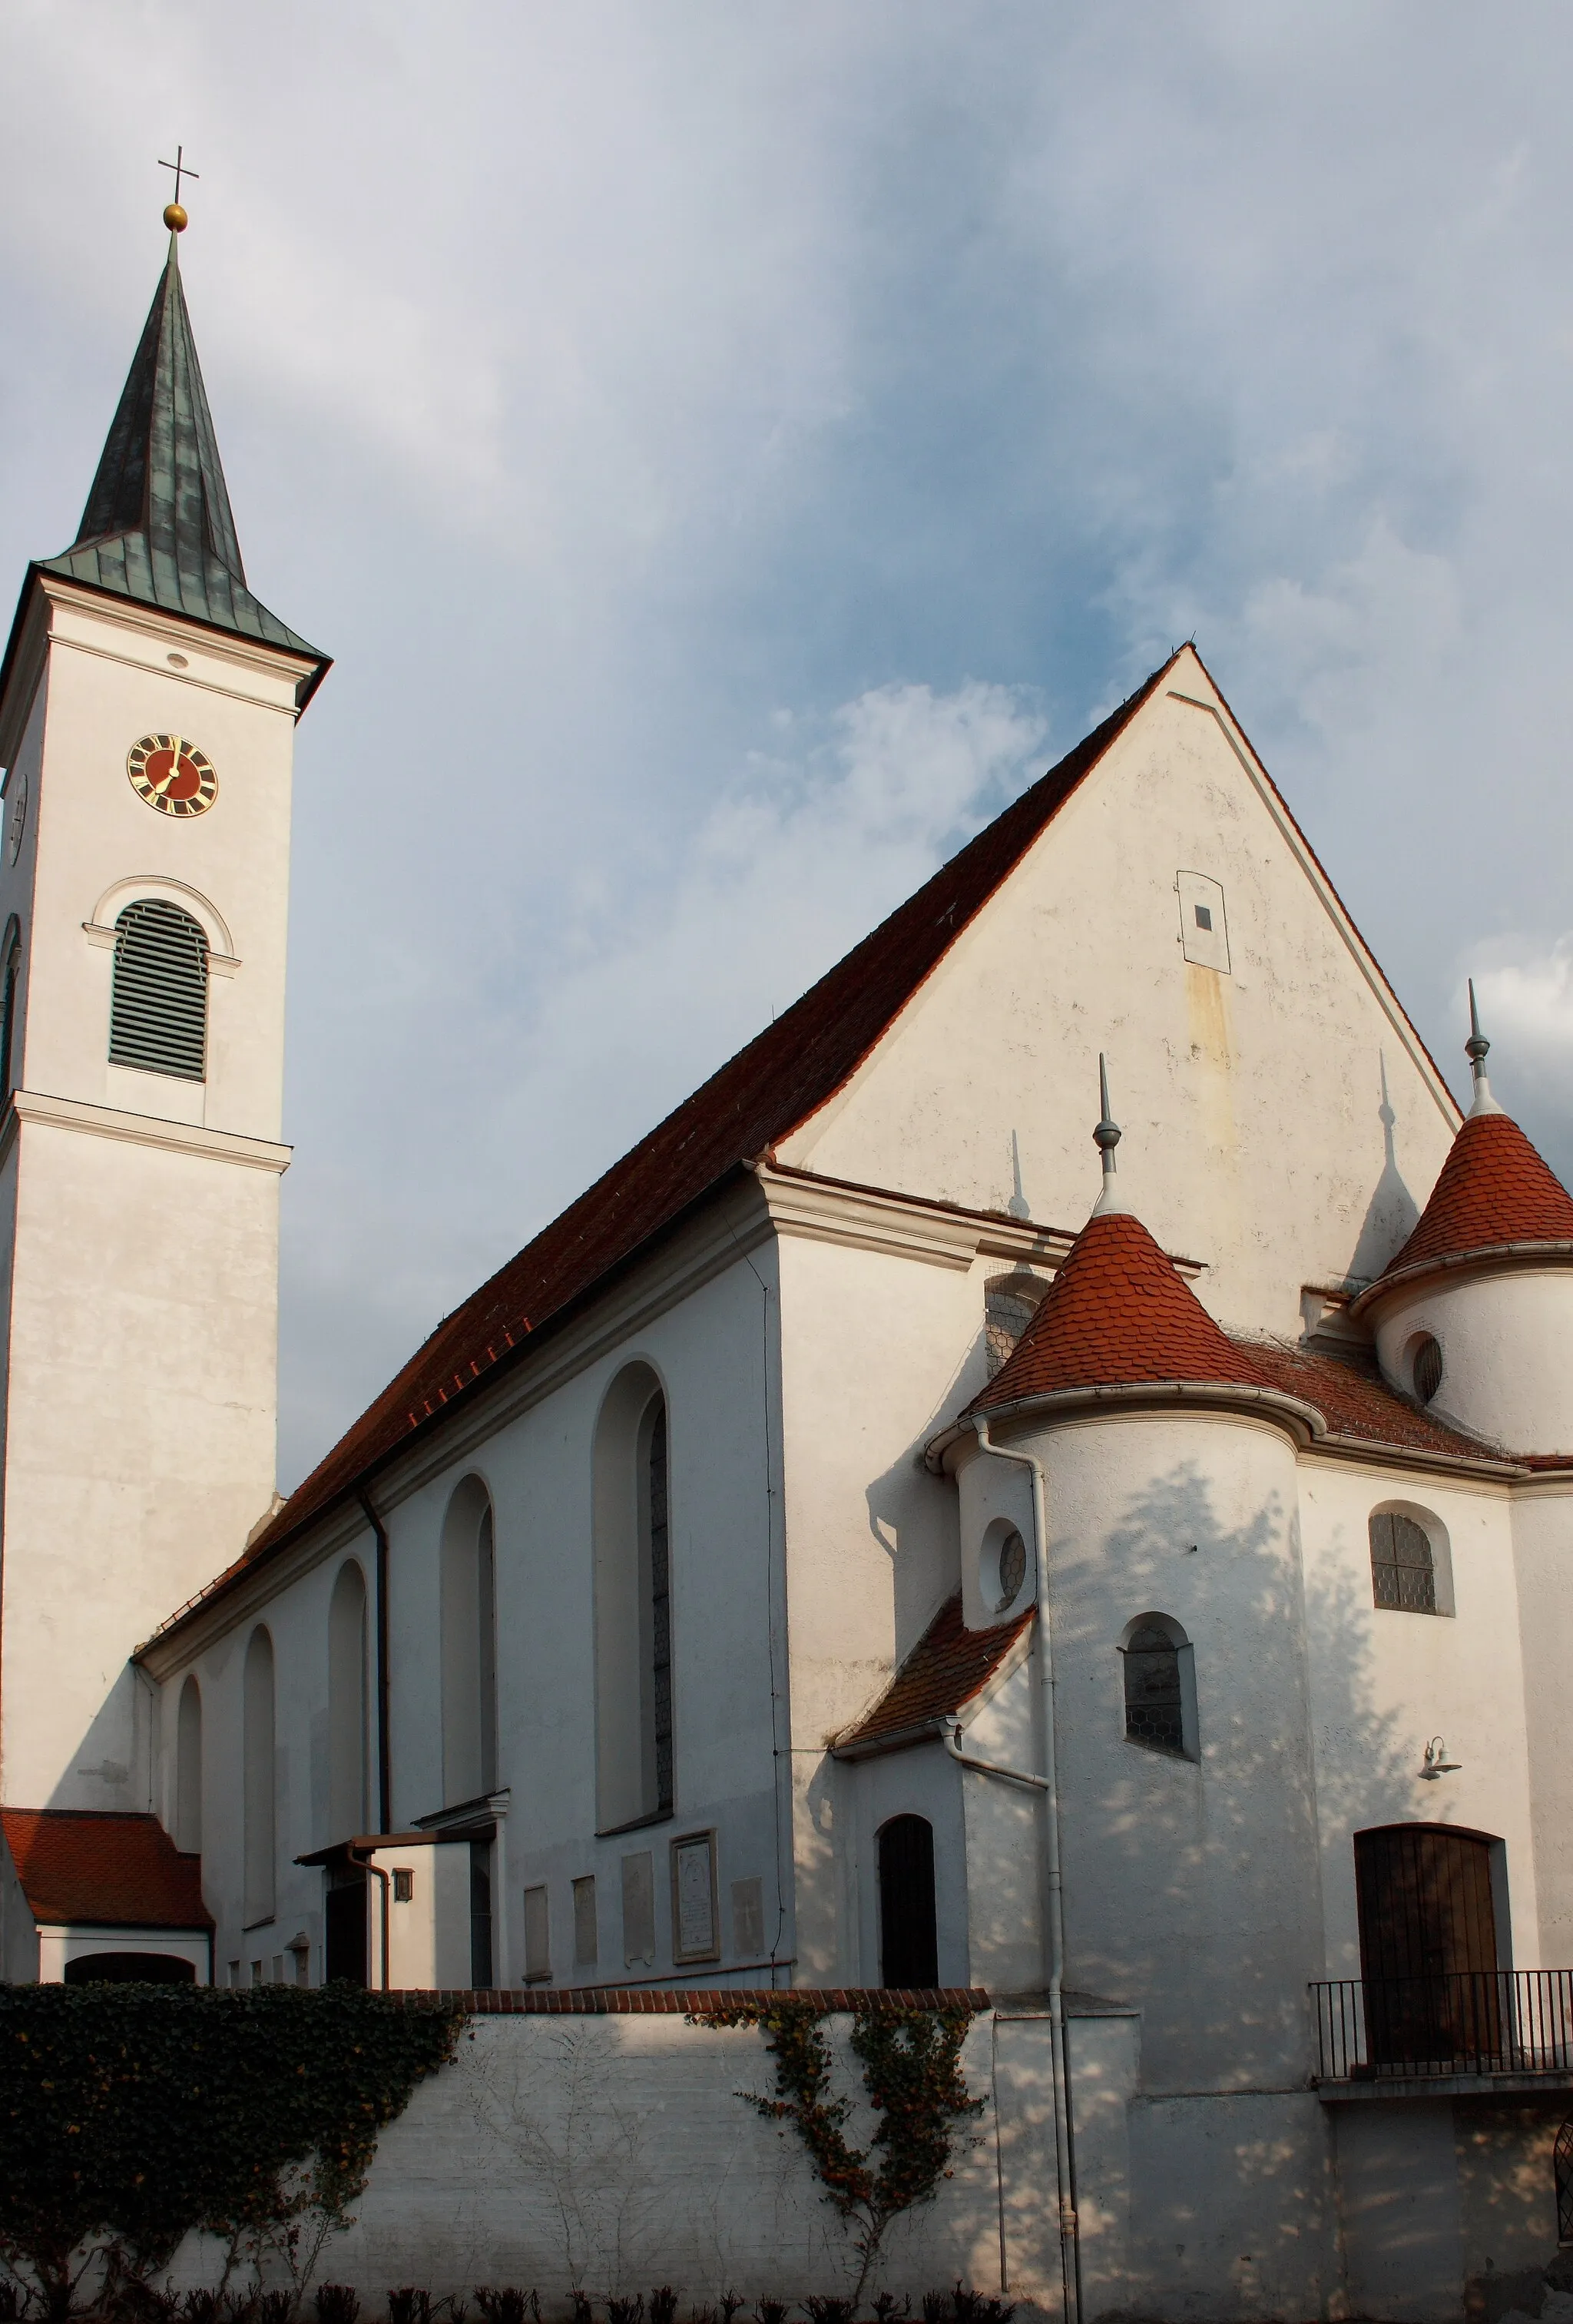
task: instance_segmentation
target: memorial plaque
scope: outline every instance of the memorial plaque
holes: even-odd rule
[[[715,1875],[715,1836],[713,1831],[683,1837],[671,1844],[674,1962],[715,1960],[720,1955]]]

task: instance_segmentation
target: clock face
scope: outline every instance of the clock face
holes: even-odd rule
[[[201,815],[213,804],[217,793],[217,777],[209,758],[188,740],[175,733],[145,734],[131,748],[127,761],[128,776],[133,787],[147,805],[164,814],[180,817]]]

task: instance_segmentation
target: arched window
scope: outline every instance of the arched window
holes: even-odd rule
[[[205,1079],[208,941],[198,920],[175,904],[157,898],[135,899],[122,910],[115,923],[109,1056],[110,1063],[194,1081]]]
[[[243,1717],[244,1918],[247,1928],[271,1920],[275,1908],[276,1822],[275,1769],[275,1683],[273,1647],[268,1630],[259,1626],[249,1639],[244,1664]]]
[[[336,1843],[366,1831],[369,1824],[367,1732],[367,1592],[361,1566],[352,1559],[340,1568],[330,1600],[328,1628],[329,1840]]]
[[[494,1530],[491,1501],[481,1480],[470,1477],[458,1487],[449,1505],[442,1539],[441,1614],[443,1775],[445,1804],[458,1805],[489,1794],[497,1788]]]
[[[675,1804],[675,1707],[670,1520],[668,1418],[666,1399],[653,1371],[642,1364],[630,1366],[610,1390],[597,1426],[594,1476],[595,1599],[599,1829],[608,1831],[670,1815]]]
[[[1428,1534],[1413,1517],[1401,1511],[1383,1510],[1370,1516],[1368,1528],[1375,1606],[1378,1608],[1432,1614],[1439,1612],[1433,1551]]]
[[[186,1678],[179,1700],[177,1720],[175,1845],[186,1853],[200,1853],[202,1846],[202,1706],[198,1685],[194,1674]]]
[[[8,1096],[12,1087],[22,956],[21,926],[14,915],[7,926],[0,953],[0,1104]]]
[[[1185,1633],[1178,1623],[1162,1614],[1146,1614],[1128,1626],[1122,1646],[1126,1739],[1150,1749],[1192,1758],[1197,1757],[1193,1658]]]
[[[985,1349],[988,1371],[991,1379],[1007,1361],[1026,1330],[1049,1286],[1028,1268],[1019,1268],[1008,1273],[989,1278],[985,1285]]]
[[[878,1834],[878,1863],[881,1984],[888,1988],[925,1989],[939,1986],[933,1828],[925,1818],[902,1813],[884,1825]]]

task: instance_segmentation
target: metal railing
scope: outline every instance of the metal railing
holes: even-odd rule
[[[1384,1978],[1318,1981],[1310,1987],[1317,2030],[1319,2079],[1325,2080],[1573,2071],[1573,1970],[1497,1970]]]

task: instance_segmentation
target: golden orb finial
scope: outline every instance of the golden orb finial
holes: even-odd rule
[[[162,215],[165,226],[174,233],[178,234],[184,231],[189,222],[188,214],[183,206],[175,201],[166,206]]]

